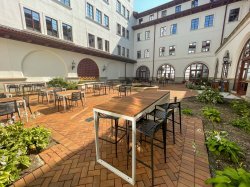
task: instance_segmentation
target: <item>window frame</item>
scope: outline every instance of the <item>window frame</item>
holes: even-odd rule
[[[167,26],[164,26],[160,28],[160,37],[168,36],[167,35]],[[163,30],[163,31],[162,32],[162,30]]]
[[[171,45],[170,47],[169,45],[169,56],[175,56],[176,54],[176,46],[175,45]]]
[[[206,28],[213,27],[214,19],[214,14],[209,15],[205,16],[204,28]],[[212,20],[211,18],[212,16]]]
[[[204,41],[202,41],[201,53],[202,52],[210,52],[211,44],[211,40],[206,40]],[[205,44],[204,45],[205,42],[207,43]],[[209,42],[209,45],[206,45],[208,44]]]
[[[188,54],[192,54],[196,53],[196,51],[197,43],[195,42],[191,42],[190,44],[189,42],[188,53]]]
[[[145,40],[150,40],[150,31],[145,31]]]
[[[98,9],[96,7],[96,17],[95,15],[96,20],[95,20],[98,24],[102,24],[102,12]]]
[[[58,22],[57,20],[52,18],[48,16],[45,16],[46,28],[47,35],[49,35],[55,37],[59,37]],[[55,31],[53,28],[53,21],[57,22],[56,23],[56,30],[56,34],[52,34],[55,33],[52,31]],[[51,25],[48,25],[48,24],[47,20],[50,19],[51,23]],[[51,30],[49,30],[48,26],[52,27],[51,28]],[[48,33],[51,32],[51,34]]]
[[[164,47],[160,47],[159,50],[159,57],[164,57],[165,56],[166,48]],[[163,49],[164,49],[164,50],[163,51]]]
[[[73,41],[73,27],[71,25],[64,23],[62,23],[63,37],[63,39],[69,41]],[[67,26],[67,35],[69,33],[68,30],[70,27],[71,29],[71,33],[70,31],[71,35],[70,38],[72,39],[66,39],[70,36],[66,36],[64,32],[64,26]]]
[[[195,18],[191,20],[191,29],[190,30],[192,31],[200,29],[199,28],[199,18]]]
[[[232,8],[234,9],[230,9],[228,19],[229,24],[230,22],[234,22],[239,20],[240,10],[240,8]],[[232,15],[231,15],[233,10],[234,11],[237,10],[238,10],[236,17],[232,20],[230,19]],[[234,14],[235,14],[235,13],[234,12]]]
[[[88,47],[95,48],[95,35],[88,33]],[[93,40],[92,44],[93,42],[93,46],[90,45],[90,36],[93,36],[92,40]]]
[[[41,22],[40,13],[37,12],[25,7],[23,7],[24,17],[26,29],[31,30],[36,32],[40,32],[41,34]],[[39,17],[36,17],[40,19],[36,20],[37,21],[39,22],[39,29],[36,29],[35,25],[35,21],[33,20],[35,20],[33,16],[34,16],[33,13],[37,15]],[[30,17],[29,18],[27,17],[26,16],[27,11],[30,11],[30,15],[29,13]],[[28,24],[27,20],[31,23],[32,27],[28,26]],[[28,20],[29,19],[31,20]]]

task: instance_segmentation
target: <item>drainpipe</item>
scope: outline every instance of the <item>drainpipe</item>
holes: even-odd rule
[[[127,63],[125,63],[125,81],[126,79],[126,69]]]
[[[220,45],[222,45],[224,36],[224,32],[225,28],[226,18],[228,6],[228,1],[227,1],[225,9],[224,18],[222,32]]]
[[[156,36],[156,24],[154,24],[154,31],[153,46],[153,60],[152,75],[152,82],[154,80],[154,76],[155,62],[155,50]],[[158,18],[158,11],[157,13],[157,20]]]

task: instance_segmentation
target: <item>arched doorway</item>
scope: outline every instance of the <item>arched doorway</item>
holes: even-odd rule
[[[150,76],[150,71],[148,67],[146,66],[140,66],[136,71],[136,78],[138,78],[140,80],[148,80]]]
[[[250,38],[246,43],[241,53],[240,59],[239,60],[237,72],[235,82],[235,86],[237,89],[237,93],[241,95],[245,95],[247,90],[248,84],[250,80]]]
[[[77,73],[79,78],[80,77],[84,79],[93,79],[91,80],[98,79],[99,77],[99,69],[96,63],[92,60],[88,58],[84,59],[82,59],[79,63],[77,69]]]
[[[168,64],[164,64],[160,66],[157,71],[157,78],[160,79],[162,78],[168,80],[174,80],[175,76],[175,71],[174,67]]]
[[[184,76],[185,80],[188,81],[197,82],[203,80],[207,80],[209,75],[209,71],[208,67],[205,64],[198,62],[197,63],[193,63],[188,66],[185,71]]]

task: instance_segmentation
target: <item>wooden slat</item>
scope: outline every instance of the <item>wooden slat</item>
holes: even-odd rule
[[[10,98],[0,98],[0,103],[14,101],[21,101],[24,99],[20,97],[12,97]]]
[[[169,91],[143,91],[145,92],[138,93],[131,96],[126,97],[119,99],[114,99],[107,102],[106,103],[94,106],[95,109],[98,109],[114,113],[133,117],[145,110],[145,109],[159,100],[163,97],[169,94]]]

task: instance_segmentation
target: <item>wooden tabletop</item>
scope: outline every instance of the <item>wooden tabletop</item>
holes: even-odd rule
[[[168,91],[145,91],[130,96],[118,99],[113,99],[107,102],[93,107],[94,109],[98,109],[114,113],[128,116],[133,117],[144,111],[147,108],[157,102],[157,101],[170,94],[170,92]]]
[[[74,92],[83,92],[80,90],[66,90],[68,91],[63,91],[55,93],[59,96],[69,96]]]
[[[0,103],[4,102],[17,101],[23,101],[23,98],[21,97],[12,97],[8,98],[0,98]]]

